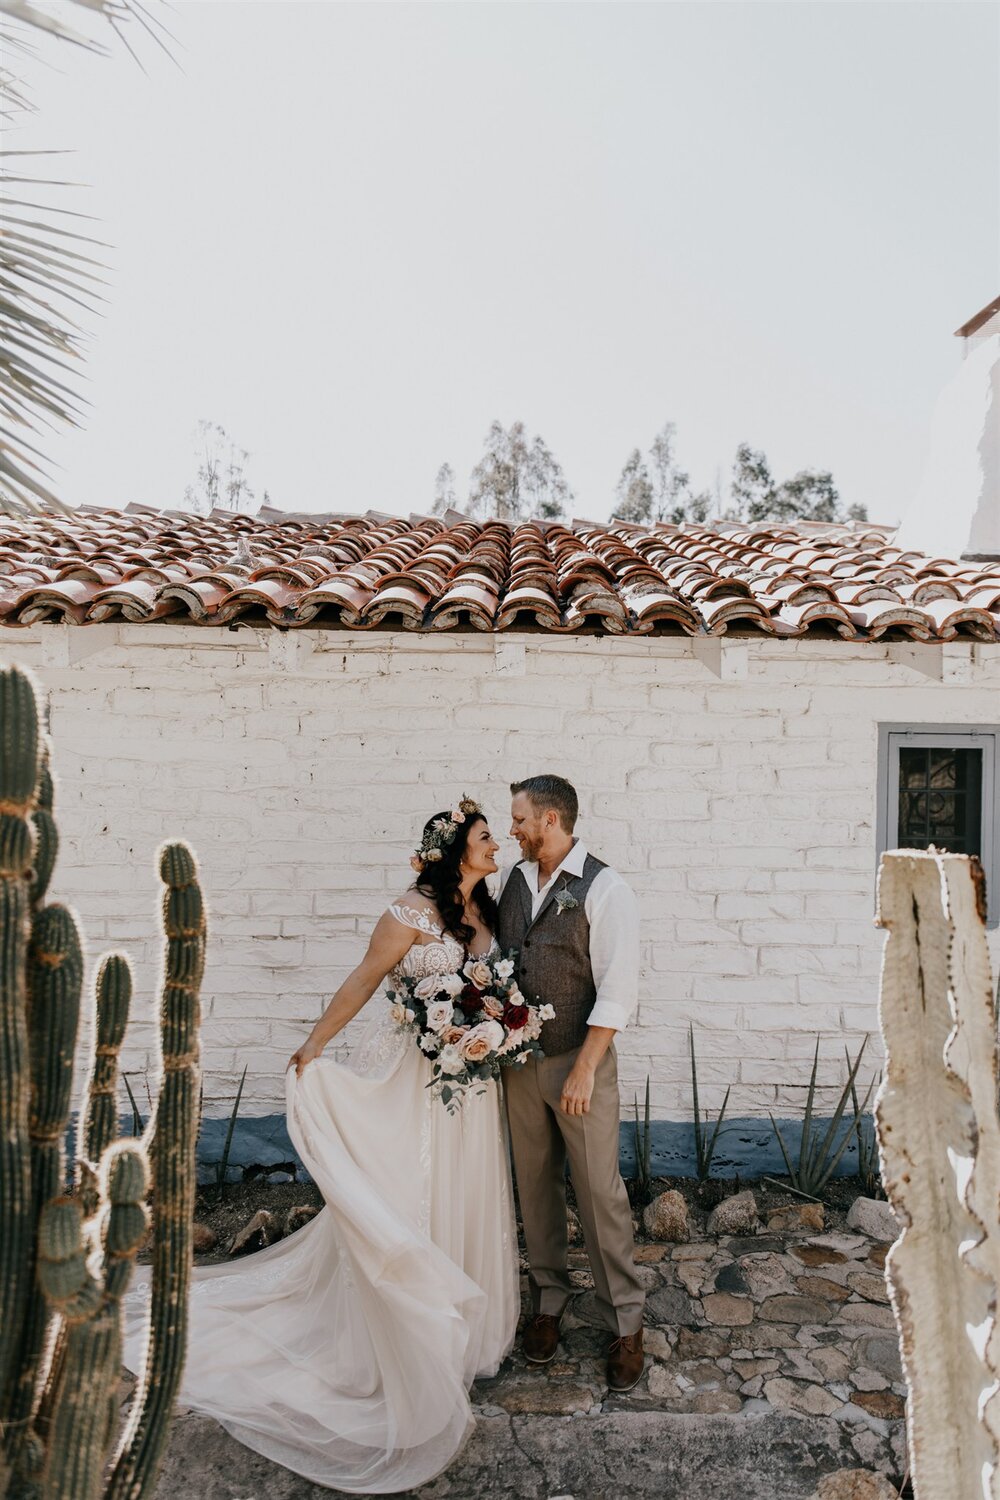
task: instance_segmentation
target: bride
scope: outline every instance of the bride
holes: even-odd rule
[[[326,1203],[323,1212],[290,1237],[238,1264],[203,1267],[194,1274],[188,1351],[180,1402],[212,1416],[245,1445],[319,1484],[357,1494],[412,1490],[441,1471],[459,1451],[473,1425],[467,1390],[476,1377],[494,1374],[512,1346],[519,1308],[515,1221],[500,1095],[494,1080],[451,1115],[427,1088],[432,1064],[391,1020],[386,1000],[347,1064],[325,1058],[322,1050],[367,1003],[384,980],[456,973],[469,958],[495,951],[495,905],[485,879],[497,871],[496,842],[477,803],[466,801],[428,821],[414,859],[416,882],[379,918],[364,959],[334,996],[287,1070],[288,1131]],[[148,1272],[126,1302],[126,1364],[134,1370],[145,1334]]]

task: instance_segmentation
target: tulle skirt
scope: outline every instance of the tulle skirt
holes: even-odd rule
[[[507,1146],[499,1087],[491,1083],[453,1116],[428,1093],[430,1066],[410,1039],[382,1020],[348,1065],[321,1058],[287,1076],[288,1132],[327,1205],[304,1229],[241,1262],[198,1268],[194,1274],[188,1351],[180,1402],[214,1417],[241,1442],[318,1484],[361,1495],[416,1489],[446,1467],[463,1445],[472,1424],[467,1390],[477,1375],[493,1375],[512,1346],[519,1308],[516,1242]],[[141,1270],[126,1303],[126,1366],[135,1370],[145,1338],[149,1270]]]

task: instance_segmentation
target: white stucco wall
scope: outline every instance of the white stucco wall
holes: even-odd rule
[[[425,818],[467,790],[488,805],[495,829],[506,835],[509,780],[545,770],[569,775],[582,795],[581,837],[630,879],[643,907],[642,988],[637,1022],[621,1041],[623,1097],[628,1104],[650,1071],[655,1118],[690,1117],[687,1022],[695,1022],[704,1105],[716,1108],[730,1083],[732,1115],[795,1114],[801,1106],[817,1031],[829,1079],[843,1077],[843,1050],[875,1030],[881,934],[873,925],[878,722],[1000,722],[1000,647],[960,642],[938,647],[810,642],[583,639],[200,629],[188,626],[48,626],[3,634],[0,657],[32,667],[50,696],[62,850],[52,893],[73,903],[83,919],[92,961],[109,946],[124,946],[134,958],[140,985],[125,1063],[139,1069],[150,1061],[159,952],[154,852],[165,836],[188,838],[199,853],[211,924],[203,1025],[206,1111],[227,1112],[244,1062],[250,1064],[243,1108],[262,1114],[281,1109],[284,1061],[359,957],[376,916],[409,882],[407,859]]]
[[[966,341],[963,361],[942,392],[933,412],[927,456],[919,486],[904,512],[893,542],[898,546],[922,550],[933,556],[1000,556],[1000,318],[995,318],[974,338]]]

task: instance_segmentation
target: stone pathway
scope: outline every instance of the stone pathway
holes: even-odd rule
[[[541,1371],[514,1354],[493,1380],[477,1382],[472,1395],[478,1426],[468,1446],[448,1472],[417,1492],[421,1500],[537,1500],[612,1500],[649,1494],[663,1500],[811,1500],[822,1477],[840,1469],[861,1469],[890,1477],[894,1494],[905,1470],[904,1397],[895,1327],[883,1276],[886,1245],[861,1232],[789,1232],[710,1236],[686,1244],[644,1243],[636,1251],[647,1292],[647,1370],[638,1386],[625,1396],[610,1395],[603,1380],[605,1335],[597,1322],[586,1254],[574,1248],[570,1259],[579,1294],[564,1317],[559,1356]],[[320,1500],[335,1493],[312,1485],[247,1452],[208,1419],[181,1413],[157,1495],[166,1500],[197,1494],[204,1500]]]

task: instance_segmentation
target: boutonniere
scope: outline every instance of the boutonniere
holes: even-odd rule
[[[580,903],[564,886],[556,891],[554,897],[554,901],[560,914],[568,910],[573,910],[578,908]]]

